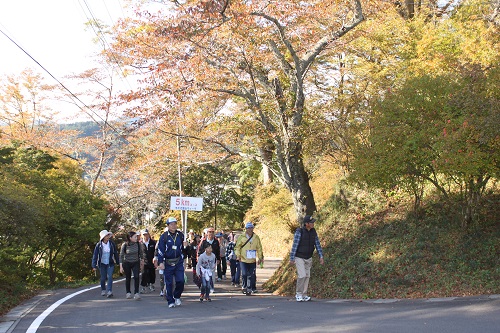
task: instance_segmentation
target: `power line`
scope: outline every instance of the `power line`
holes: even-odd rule
[[[90,23],[90,25],[96,36],[101,42],[104,49],[112,50],[112,49],[106,38],[105,34],[102,30],[100,25],[88,3],[87,0],[82,0],[90,16],[90,18],[87,14],[80,1],[79,2],[81,8],[85,16]],[[129,88],[132,90],[132,88],[126,77],[124,73],[125,73],[113,51],[111,51],[111,56],[115,64],[119,67],[120,71],[120,79],[122,80],[124,79]],[[105,7],[111,20],[112,20],[111,16],[106,5]],[[97,27],[98,31],[95,31]]]
[[[77,96],[49,71],[42,65],[22,47],[17,43],[8,35],[0,28],[0,32],[29,57],[41,68],[49,75],[64,89],[76,100],[79,102],[87,109],[98,118],[106,125],[108,126],[123,139],[130,144],[134,145],[129,141],[122,135],[121,135],[117,129],[106,120],[104,119],[97,113],[88,106]],[[80,105],[76,104],[79,109],[86,113],[86,111]]]

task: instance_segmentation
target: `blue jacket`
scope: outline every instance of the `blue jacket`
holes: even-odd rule
[[[169,231],[165,231],[160,237],[158,241],[158,245],[157,249],[158,255],[158,264],[162,263],[167,259],[173,259],[178,258],[182,261],[186,252],[183,245],[184,239],[184,235],[181,231],[177,231],[172,235]]]
[[[93,253],[92,264],[92,268],[97,268],[99,267],[101,263],[102,253],[102,241],[98,241],[100,242],[97,242]],[[119,254],[116,246],[114,242],[110,240],[109,239],[110,249],[110,265],[118,264],[119,262]]]

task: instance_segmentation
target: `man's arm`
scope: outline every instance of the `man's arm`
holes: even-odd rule
[[[290,254],[290,263],[293,264],[295,263],[295,256],[300,242],[301,232],[300,234],[300,229],[297,229],[295,232],[292,247]]]

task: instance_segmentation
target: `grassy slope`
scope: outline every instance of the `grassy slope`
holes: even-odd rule
[[[411,298],[457,296],[500,293],[500,195],[486,197],[482,204],[481,222],[466,229],[462,228],[456,213],[461,208],[446,205],[440,202],[428,202],[417,217],[410,213],[406,203],[389,204],[373,197],[358,198],[334,196],[322,206],[316,226],[320,236],[325,256],[325,265],[321,266],[315,253],[309,294],[321,298]],[[295,290],[295,270],[286,259],[265,287],[277,294],[293,295]],[[291,233],[285,247],[289,248]],[[368,206],[378,200],[379,205]]]

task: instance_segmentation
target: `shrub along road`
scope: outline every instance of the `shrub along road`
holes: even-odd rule
[[[184,293],[181,307],[169,309],[164,299],[158,296],[158,292],[143,295],[141,301],[125,300],[124,281],[118,282],[113,287],[115,297],[111,299],[101,297],[99,287],[56,291],[37,298],[12,311],[2,319],[4,332],[59,332],[90,332],[109,333],[142,331],[147,332],[217,332],[236,331],[240,333],[271,332],[399,332],[427,332],[452,333],[468,332],[497,333],[500,326],[500,295],[459,298],[404,300],[314,300],[310,302],[296,302],[294,298],[277,296],[259,291],[257,295],[245,296],[227,280],[217,283],[211,303],[198,301],[199,290],[191,281],[191,274],[187,273],[189,280]],[[280,259],[267,259],[263,269],[257,269],[258,287],[270,276],[279,264]]]

